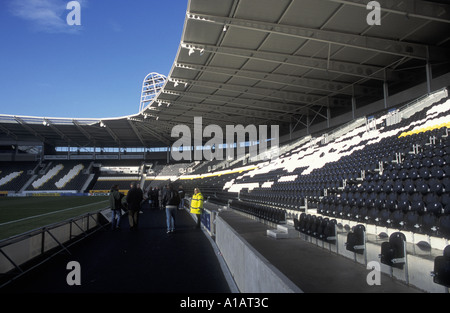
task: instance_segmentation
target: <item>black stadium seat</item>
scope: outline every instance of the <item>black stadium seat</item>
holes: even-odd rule
[[[411,211],[410,211],[406,213],[406,214],[404,222],[405,223],[404,226],[406,230],[419,233],[421,226],[421,221],[420,216],[417,212]]]
[[[434,283],[445,286],[445,287],[450,288],[450,245],[445,248],[443,252],[443,256],[439,256],[435,258],[434,265],[434,271],[430,274],[432,274]]]
[[[429,213],[429,212],[424,214],[421,218],[421,232],[428,235],[432,236],[436,236],[438,231],[438,224],[437,226],[438,218],[433,213]]]
[[[322,231],[319,235],[319,239],[323,240],[329,243],[335,244],[337,239],[336,234],[336,227],[337,223],[335,219],[328,219],[325,221],[323,221],[321,227],[322,227]]]
[[[388,242],[383,242],[381,245],[381,251],[380,258],[382,263],[396,268],[403,269],[406,262],[406,238],[404,234],[400,232],[396,232],[391,234]]]
[[[450,215],[445,215],[439,218],[439,234],[443,237],[447,239],[450,239]]]
[[[346,250],[351,251],[359,254],[363,254],[365,249],[365,229],[364,225],[359,224],[355,226],[354,226],[351,232],[350,231],[347,235]]]

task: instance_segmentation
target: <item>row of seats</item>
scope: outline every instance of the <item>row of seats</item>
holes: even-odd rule
[[[416,192],[419,192],[423,194],[430,192],[438,193],[440,195],[446,191],[450,190],[450,172],[447,177],[442,176],[441,179],[438,175],[428,178],[422,178],[412,179],[408,177],[404,178],[397,178],[385,180],[365,180],[358,184],[348,184],[343,188],[343,193],[347,193],[351,192],[358,193],[390,193],[394,192],[399,194],[404,193],[412,194]]]
[[[388,241],[382,242],[380,254],[380,262],[389,266],[401,269],[403,269],[406,264],[406,256],[407,252],[406,247],[406,236],[401,232],[394,232],[389,237]],[[444,248],[442,256],[435,257],[434,264],[434,270],[430,273],[433,278],[433,282],[448,288],[450,287],[450,244]],[[363,254],[365,250],[366,236],[366,230],[363,224],[358,224],[353,227],[351,231],[347,233],[347,240],[345,244],[347,250],[359,254]]]
[[[450,239],[450,214],[447,214],[439,216],[431,212],[420,213],[415,211],[404,212],[400,210],[394,210],[371,208],[362,208],[346,206],[338,206],[336,211],[320,210],[317,212],[320,214],[327,217],[359,222],[402,230],[413,231],[411,232],[419,233]]]
[[[275,208],[265,205],[255,203],[236,200],[232,200],[230,203],[230,207],[239,211],[261,218],[265,220],[279,224],[281,223],[285,223],[286,219],[286,211],[281,209]]]
[[[264,188],[255,192],[248,192],[248,190],[242,190],[239,196],[241,199],[250,202],[252,202],[274,206],[289,210],[300,210],[305,204],[304,199],[301,195],[294,192],[290,193],[281,193],[271,192],[269,188]]]
[[[428,192],[424,194],[420,192],[415,192],[411,194],[405,192],[403,193],[392,192],[388,193],[382,192],[378,193],[374,192],[369,193],[365,192],[350,192],[339,195],[330,195],[322,197],[317,209],[325,214],[331,214],[328,212],[341,212],[345,210],[345,207],[350,207],[365,208],[369,209],[373,208],[378,209],[399,210],[404,212],[415,211],[420,213],[431,212],[438,216],[446,214],[450,214],[450,194],[447,192],[440,194],[436,192]]]
[[[335,244],[337,239],[337,221],[334,219],[324,218],[320,216],[302,213],[298,219],[294,217],[294,228],[300,232],[307,235],[317,238],[323,241]]]

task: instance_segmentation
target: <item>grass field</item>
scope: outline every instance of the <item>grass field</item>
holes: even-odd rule
[[[7,197],[0,197],[0,240],[32,230],[41,227],[88,213],[97,211],[104,208],[109,207],[108,197],[77,197],[73,197],[25,197],[21,198]]]

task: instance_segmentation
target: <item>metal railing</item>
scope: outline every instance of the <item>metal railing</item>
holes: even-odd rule
[[[0,241],[0,289],[25,274],[46,262],[61,252],[71,254],[68,248],[91,235],[102,229],[110,223],[105,216],[104,222],[101,221],[103,211],[109,208],[103,209],[59,222],[35,229]]]

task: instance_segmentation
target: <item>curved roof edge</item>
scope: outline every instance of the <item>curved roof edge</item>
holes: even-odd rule
[[[201,116],[205,125],[280,125],[280,135],[305,129],[308,133],[313,125],[333,125],[333,118],[377,111],[399,104],[390,101],[396,94],[403,93],[402,101],[408,101],[450,84],[450,49],[449,24],[450,6],[435,2],[415,1],[416,15],[409,15],[408,3],[398,3],[393,11],[389,9],[389,1],[382,1],[381,26],[368,25],[366,17],[369,12],[360,0],[320,0],[320,7],[317,0],[261,0],[261,5],[255,6],[253,0],[189,0],[181,40],[170,72],[164,85],[148,105],[140,107],[139,112],[125,116],[95,119],[0,116],[0,141],[35,140],[53,145],[123,147],[168,146],[177,139],[170,136],[173,126],[181,124],[193,126],[194,117]]]

